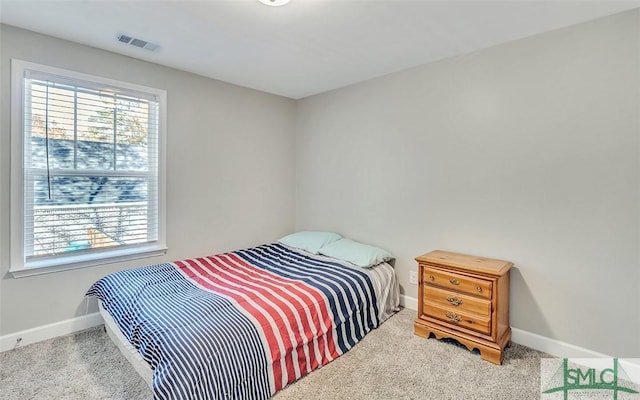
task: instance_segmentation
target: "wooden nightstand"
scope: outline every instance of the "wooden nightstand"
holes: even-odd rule
[[[414,331],[416,335],[428,338],[433,333],[436,338],[453,338],[471,350],[478,347],[482,358],[495,364],[502,364],[504,348],[510,344],[511,330],[509,323],[509,273],[512,266],[511,262],[436,250],[416,258],[419,270],[418,316],[414,323]]]

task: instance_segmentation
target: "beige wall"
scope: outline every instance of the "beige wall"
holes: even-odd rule
[[[87,312],[83,297],[90,284],[107,273],[131,266],[167,261],[192,256],[210,254],[272,241],[292,230],[294,226],[294,139],[295,103],[291,100],[232,85],[8,26],[2,26],[0,32],[1,69],[0,182],[0,336],[82,315]],[[168,93],[167,209],[168,254],[163,257],[16,279],[9,276],[9,227],[10,61],[11,57],[163,89]]]
[[[639,265],[640,184],[639,103],[639,15],[637,10],[415,68],[298,101],[297,105],[296,152],[296,224],[299,229],[327,228],[386,248],[398,256],[396,267],[405,296],[416,297],[417,287],[408,283],[408,272],[417,268],[412,258],[437,248],[511,260],[516,266],[512,273],[511,323],[515,327],[610,355],[640,357]]]

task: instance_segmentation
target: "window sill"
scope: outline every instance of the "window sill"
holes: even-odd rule
[[[32,261],[20,268],[13,268],[9,270],[14,278],[20,278],[63,271],[95,266],[144,258],[160,256],[166,254],[167,247],[155,245],[151,246],[112,250],[98,253],[64,255],[51,259]]]

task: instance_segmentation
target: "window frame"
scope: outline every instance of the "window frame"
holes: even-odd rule
[[[11,161],[11,178],[10,195],[11,265],[9,272],[16,278],[100,265],[142,258],[164,255],[167,251],[166,236],[166,114],[167,92],[164,90],[49,66],[16,59],[11,59],[11,147],[10,151]],[[158,177],[157,198],[148,200],[149,204],[157,202],[158,218],[158,236],[155,242],[132,245],[127,245],[124,249],[117,246],[93,250],[89,252],[56,255],[45,259],[26,261],[24,232],[30,227],[25,226],[25,202],[26,198],[24,183],[25,179],[24,156],[24,127],[25,113],[30,111],[25,109],[25,72],[28,70],[56,75],[75,80],[79,80],[143,93],[157,97],[158,104],[158,128],[157,171]]]

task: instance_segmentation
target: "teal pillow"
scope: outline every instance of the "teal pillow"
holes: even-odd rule
[[[289,246],[301,249],[314,254],[318,254],[319,250],[324,246],[342,238],[342,236],[333,232],[309,231],[301,231],[286,236],[278,240],[278,242]]]
[[[390,253],[382,249],[369,245],[359,243],[349,239],[344,238],[328,244],[322,247],[319,252],[320,254],[331,257],[347,261],[355,265],[366,268],[371,267],[390,260],[394,258]]]

